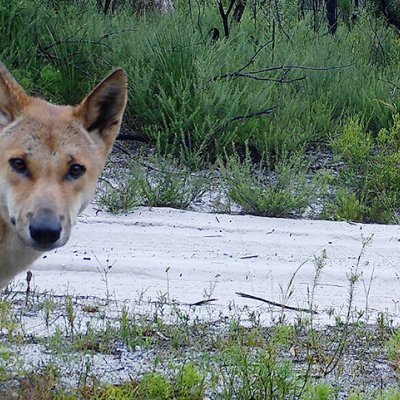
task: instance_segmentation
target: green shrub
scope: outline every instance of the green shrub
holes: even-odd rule
[[[137,161],[131,160],[131,172],[128,177],[124,179],[115,188],[111,187],[107,187],[100,199],[101,204],[105,205],[109,211],[116,213],[122,211],[127,212],[133,208],[140,205],[186,209],[190,205],[201,197],[205,190],[206,186],[206,179],[199,175],[193,174],[188,168],[169,157],[165,159],[158,157],[150,157],[146,162],[142,159]]]
[[[389,128],[391,121],[391,112],[384,103],[392,103],[400,107],[400,96],[395,89],[400,75],[400,43],[395,33],[380,20],[362,11],[351,31],[340,25],[335,38],[310,30],[310,19],[297,20],[297,1],[287,1],[281,10],[279,26],[290,32],[290,39],[279,29],[272,44],[253,57],[263,43],[272,37],[275,14],[258,13],[259,23],[255,24],[250,12],[245,12],[241,24],[231,24],[230,38],[213,42],[209,33],[212,28],[222,26],[215,2],[203,2],[195,14],[189,2],[178,2],[174,13],[133,15],[132,8],[117,2],[115,12],[104,16],[94,1],[64,2],[47,1],[35,3],[25,0],[10,2],[0,0],[0,40],[8,45],[0,49],[0,58],[30,92],[45,96],[54,101],[65,103],[77,103],[93,85],[115,66],[122,66],[128,70],[130,86],[126,118],[127,124],[140,130],[162,154],[172,154],[196,169],[226,153],[232,154],[248,145],[259,156],[271,159],[285,151],[296,151],[300,146],[318,142],[333,134],[344,118],[359,116],[365,123],[366,129],[376,134],[381,127]],[[262,72],[256,71],[279,65],[314,67],[328,67],[324,70],[288,68]],[[222,76],[237,71],[251,73],[257,80],[247,76]],[[347,11],[349,2],[343,0],[339,5]],[[274,112],[264,112],[275,106]]]
[[[134,398],[142,400],[168,400],[172,398],[173,388],[169,380],[164,376],[158,373],[146,373],[143,377],[138,386],[137,393]]]
[[[236,156],[228,159],[226,166],[221,165],[223,176],[228,188],[228,195],[230,199],[239,205],[244,213],[264,216],[277,217],[302,216],[308,206],[323,192],[324,180],[322,174],[311,178],[307,176],[308,165],[297,156],[288,159],[284,158],[276,163],[274,172],[262,167],[256,171],[248,157],[242,162]]]
[[[202,400],[204,397],[204,378],[192,364],[186,364],[180,369],[176,379],[176,386],[175,393],[176,399],[181,400]]]
[[[379,222],[395,222],[395,212],[398,208],[400,197],[400,171],[398,167],[400,160],[400,144],[399,139],[400,131],[398,123],[399,119],[396,115],[394,125],[388,129],[381,129],[376,136],[366,131],[362,123],[352,120],[347,123],[338,137],[333,140],[332,146],[335,152],[344,165],[339,172],[338,181],[338,189],[333,203],[328,205],[325,210],[325,215],[333,219],[346,219],[358,221]]]

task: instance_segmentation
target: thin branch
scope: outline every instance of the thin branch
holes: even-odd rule
[[[263,81],[267,81],[279,83],[291,83],[302,80],[303,80],[307,78],[304,76],[297,78],[290,79],[282,78],[276,78],[262,77],[248,73],[232,73],[229,77],[231,78],[242,77]]]
[[[322,71],[326,71],[340,69],[347,68],[354,65],[354,63],[353,63],[341,66],[321,67],[300,66],[296,65],[283,65],[271,67],[253,71],[248,71],[248,73],[253,74],[272,71],[281,70],[285,71],[298,70]]]
[[[208,304],[212,302],[217,301],[217,299],[213,298],[209,299],[203,300],[193,303],[188,304],[191,306],[202,306]]]
[[[261,51],[270,44],[273,43],[273,40],[271,40],[267,42],[259,47],[250,59],[248,63],[237,71],[237,72],[241,72],[253,64],[256,58]]]
[[[241,72],[252,63],[248,63],[245,67],[233,72],[221,74],[216,76],[212,79],[213,81],[225,78],[246,77],[254,79],[263,80],[281,81],[281,79],[277,79],[260,77],[255,77],[255,75],[260,73],[271,72],[280,70],[287,73],[293,70],[298,70],[321,71],[327,71],[339,69],[347,68],[354,65],[354,63],[346,65],[341,66],[321,67],[300,66],[296,65],[283,65],[270,67],[246,72]],[[305,77],[301,78],[304,79]]]
[[[251,118],[257,116],[269,114],[278,107],[276,106],[270,108],[256,112],[254,112],[239,116],[237,116],[229,120],[227,123],[233,122],[239,120],[243,120]]]
[[[275,106],[267,109],[242,115],[236,116],[226,122],[221,126],[216,128],[215,131],[216,133],[221,131],[225,129],[228,125],[229,123],[241,120],[245,120],[256,116],[266,115],[271,113],[271,112],[277,108],[277,106]]]
[[[241,297],[260,301],[268,304],[273,306],[280,307],[280,308],[294,311],[310,313],[311,314],[318,314],[318,312],[314,310],[310,309],[301,308],[289,306],[275,302],[267,300],[263,298],[240,292],[235,293]]]
[[[71,39],[67,39],[65,40],[61,40],[53,43],[43,48],[43,50],[47,51],[54,47],[59,46],[65,44],[87,44],[92,45],[103,46],[112,51],[113,49],[109,44],[103,43],[99,41],[95,41],[79,39],[69,40]]]
[[[104,39],[107,39],[112,36],[122,34],[122,33],[133,32],[137,31],[137,29],[123,29],[123,30],[112,32],[107,33],[103,35],[103,36],[99,38],[99,42],[100,41]]]

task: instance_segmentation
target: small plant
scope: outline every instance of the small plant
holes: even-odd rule
[[[400,329],[396,329],[395,331],[389,339],[387,343],[387,350],[388,356],[390,360],[396,369],[397,371],[400,366]]]
[[[173,388],[171,382],[164,376],[158,373],[149,373],[144,375],[138,386],[136,398],[146,400],[169,400],[172,398]]]
[[[129,347],[127,348],[134,349],[138,346],[141,346],[145,348],[149,347],[156,341],[154,337],[154,330],[146,319],[145,317],[136,316],[135,314],[130,315],[127,308],[123,307],[120,318],[119,323],[119,334],[122,342]]]
[[[107,305],[109,303],[111,299],[111,295],[109,287],[109,283],[108,276],[111,271],[112,268],[116,262],[116,259],[114,262],[110,262],[109,258],[106,259],[105,264],[101,262],[100,261],[96,255],[95,258],[98,264],[97,269],[97,270],[101,276],[102,281],[104,282],[105,286],[106,294],[105,292],[106,297],[106,301]]]
[[[53,364],[49,364],[44,366],[41,371],[27,373],[22,377],[20,379],[20,386],[18,396],[21,399],[49,399],[55,387],[60,384],[60,371],[58,367]],[[64,400],[68,399],[67,398],[62,388],[59,392],[59,399]]]
[[[88,322],[86,327],[86,331],[83,333],[75,334],[73,342],[73,347],[78,350],[84,351],[86,353],[96,353],[111,354],[114,349],[114,343],[117,335],[115,330],[108,321],[107,325],[102,329],[96,329],[91,326],[89,322]]]
[[[319,383],[321,384],[310,385],[310,388],[306,391],[306,395],[304,398],[308,400],[333,400],[335,397],[335,390],[329,384],[323,383]]]
[[[339,187],[336,192],[333,202],[326,204],[323,211],[322,216],[328,219],[342,221],[363,222],[368,212],[368,206],[364,203],[363,199],[359,199],[355,193],[349,193],[347,189]]]
[[[308,166],[299,157],[293,156],[292,158],[284,159],[277,162],[274,171],[266,169],[261,166],[259,170],[255,171],[251,162],[248,157],[242,162],[236,157],[230,157],[225,166],[221,165],[222,172],[228,187],[228,195],[231,200],[241,206],[242,212],[255,215],[275,217],[302,216],[308,206],[317,198],[323,187],[323,180],[321,175],[308,180],[307,173]]]
[[[400,196],[400,171],[397,164],[400,162],[399,129],[400,116],[396,116],[394,125],[389,129],[381,129],[376,137],[366,131],[361,123],[355,120],[351,120],[346,124],[341,133],[332,143],[333,148],[340,160],[344,161],[344,167],[339,171],[338,186],[333,202],[325,206],[324,215],[331,219],[388,223],[395,221],[395,212],[398,207]]]
[[[11,368],[11,364],[15,364],[15,362],[13,354],[9,349],[2,344],[0,344],[0,380],[1,382],[5,382],[9,377],[10,372]]]
[[[55,304],[53,299],[50,297],[51,298],[46,298],[43,303],[44,315],[46,327],[48,330],[49,326],[50,320],[51,315],[55,308]]]
[[[19,325],[17,318],[14,314],[10,312],[10,303],[6,300],[0,300],[0,332],[5,333],[11,341],[16,341],[18,338],[17,329]]]
[[[176,378],[175,393],[176,398],[180,400],[202,400],[204,397],[204,378],[192,364],[186,364],[180,369]]]
[[[142,205],[158,207],[169,207],[181,209],[186,209],[203,195],[206,185],[206,179],[198,175],[193,174],[188,168],[180,164],[175,160],[168,157],[164,160],[159,157],[154,157],[145,162],[132,161],[131,171],[131,177],[122,182],[117,188],[107,188],[105,192],[100,199],[101,204],[105,205],[109,211],[113,212],[128,211],[136,206]]]
[[[50,64],[46,64],[41,70],[40,73],[40,77],[37,84],[41,93],[46,96],[50,100],[55,103],[59,103],[63,101],[63,94],[62,89],[63,81],[63,77],[60,71]]]
[[[71,338],[73,338],[74,337],[75,323],[76,316],[73,302],[71,297],[67,296],[65,300],[65,307],[67,320],[70,331]]]

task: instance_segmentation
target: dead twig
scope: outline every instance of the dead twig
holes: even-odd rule
[[[306,77],[304,76],[297,78],[290,79],[282,78],[278,78],[262,77],[248,73],[234,73],[229,76],[230,78],[243,77],[261,81],[268,81],[278,83],[291,83],[302,80],[306,79]]]
[[[294,65],[283,65],[265,68],[263,69],[253,71],[249,71],[248,73],[253,74],[272,71],[279,70],[287,71],[294,70],[300,70],[321,71],[327,71],[339,69],[347,68],[354,65],[354,63],[343,65],[339,66],[319,67],[306,66]]]
[[[254,62],[254,58],[248,63],[247,62],[246,66],[236,71],[222,74],[216,76],[211,80],[214,81],[221,79],[228,78],[245,77],[260,80],[265,80],[278,82],[283,83],[290,83],[294,81],[299,80],[305,79],[305,77],[295,78],[290,80],[275,78],[261,77],[256,75],[262,73],[278,71],[280,70],[287,74],[289,72],[293,70],[323,71],[327,71],[340,69],[347,68],[354,65],[354,63],[341,66],[321,67],[302,66],[296,65],[282,65],[264,68],[256,70],[251,71],[243,72],[250,64]]]
[[[314,310],[310,309],[301,308],[289,306],[279,303],[268,300],[265,299],[260,297],[240,292],[234,292],[239,296],[245,298],[247,298],[260,301],[268,304],[273,306],[280,307],[280,308],[299,312],[304,312],[312,314],[318,314],[318,312]]]
[[[253,64],[256,58],[261,51],[270,44],[274,42],[273,41],[272,39],[262,45],[258,48],[250,59],[248,63],[237,71],[237,72],[241,72]]]
[[[272,111],[276,109],[278,107],[276,106],[269,108],[261,111],[253,112],[243,115],[236,116],[232,118],[226,122],[221,126],[216,128],[215,131],[216,133],[220,132],[226,128],[229,124],[236,121],[249,119],[256,116],[266,115],[272,113]]]
[[[211,302],[217,301],[217,299],[213,298],[209,299],[203,300],[193,303],[188,304],[191,306],[202,306],[210,303]]]
[[[243,115],[241,115],[234,117],[227,122],[227,124],[235,121],[248,119],[257,116],[264,115],[272,113],[277,107],[278,106],[276,106],[263,110],[255,112],[253,112]]]

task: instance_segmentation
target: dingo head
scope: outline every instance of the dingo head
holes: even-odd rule
[[[86,207],[94,192],[97,179],[103,169],[107,156],[118,133],[126,101],[126,73],[121,69],[116,70],[105,79],[77,106],[57,106],[38,98],[29,97],[0,62],[0,216],[9,227],[15,231],[22,242],[27,246],[43,251],[64,245],[70,236],[71,226],[75,223],[78,213]]]

